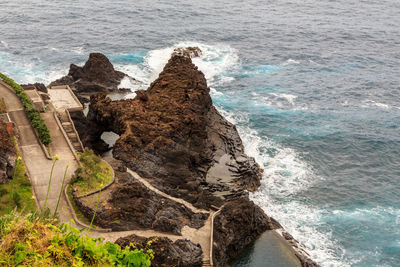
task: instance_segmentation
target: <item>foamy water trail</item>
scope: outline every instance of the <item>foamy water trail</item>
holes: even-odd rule
[[[181,42],[171,46],[150,51],[144,56],[143,63],[139,64],[133,64],[129,65],[123,64],[117,64],[116,69],[120,70],[133,77],[143,83],[142,87],[139,89],[144,89],[155,79],[156,79],[168,61],[174,49],[192,46],[196,46],[200,48],[203,53],[200,57],[194,58],[192,60],[195,65],[204,73],[209,86],[217,86],[234,80],[234,77],[226,74],[240,68],[240,62],[236,50],[228,45],[221,44],[213,45],[209,45],[196,42]],[[121,87],[137,89],[137,85],[130,85],[125,82],[119,86]]]

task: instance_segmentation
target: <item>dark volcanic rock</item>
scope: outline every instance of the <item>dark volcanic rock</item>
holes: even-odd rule
[[[46,87],[43,83],[36,83],[32,84],[20,85],[24,88],[27,87],[31,87],[31,86],[35,87],[38,91],[45,93],[48,93],[48,91]]]
[[[178,48],[174,49],[173,54],[174,55],[184,56],[187,57],[191,58],[200,57],[202,54],[202,52],[200,48],[196,46],[197,47],[190,47]]]
[[[151,263],[151,266],[160,266],[195,267],[202,267],[202,250],[190,241],[186,242],[183,240],[178,240],[173,242],[169,239],[165,237],[152,237],[148,238],[140,237],[135,235],[131,235],[126,237],[120,238],[115,242],[117,244],[124,248],[132,243],[139,249],[152,249],[154,253],[154,258]],[[147,247],[147,243],[151,240],[151,245]]]
[[[263,210],[252,202],[246,199],[239,199],[226,203],[218,215],[214,218],[214,246],[213,250],[214,266],[227,266],[227,262],[240,251],[251,243],[264,231],[275,229],[273,222],[263,211]]]
[[[83,67],[76,66],[75,64],[71,64],[68,75],[61,78],[51,83],[49,86],[62,85],[68,85],[79,94],[80,93],[110,92],[118,90],[118,86],[126,74],[115,70],[113,66],[106,56],[100,53],[91,53],[88,60]]]
[[[16,160],[17,157],[14,145],[7,130],[6,125],[7,124],[0,120],[0,184],[9,182],[12,178]]]
[[[84,146],[89,148],[95,151],[96,153],[101,154],[109,150],[109,145],[100,138],[105,128],[92,121],[88,120],[82,111],[70,111],[70,115],[75,127]],[[86,98],[81,98],[84,99]]]
[[[104,94],[92,95],[88,119],[95,123],[105,131],[113,131],[121,136],[114,145],[113,155],[117,158],[122,160],[131,168],[136,171],[142,176],[152,178],[151,182],[160,189],[172,195],[186,199],[199,207],[209,207],[213,205],[221,205],[224,200],[236,198],[246,194],[243,189],[254,190],[260,185],[261,170],[253,159],[245,155],[241,140],[234,125],[225,120],[213,106],[207,85],[203,73],[192,63],[190,58],[185,56],[173,55],[158,77],[147,90],[139,93],[135,99],[112,101]]]
[[[159,195],[150,190],[140,182],[133,178],[129,173],[125,172],[123,164],[117,160],[109,159],[114,169],[116,176],[116,182],[101,194],[107,197],[100,202],[94,222],[98,225],[104,228],[110,228],[116,231],[139,229],[153,229],[162,232],[171,233],[179,235],[184,224],[197,229],[204,226],[205,220],[209,217],[209,213],[194,213],[185,206],[181,204]],[[76,202],[87,218],[91,218],[93,216],[97,195],[80,199],[75,198]]]

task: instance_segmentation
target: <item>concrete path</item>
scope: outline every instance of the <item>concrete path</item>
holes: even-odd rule
[[[192,212],[197,213],[209,213],[209,211],[208,210],[198,209],[195,207],[190,203],[182,199],[171,196],[159,190],[153,186],[143,178],[141,177],[135,172],[127,168],[127,172],[129,173],[136,179],[142,183],[149,189],[158,194],[173,201],[180,203],[184,205],[192,211]]]
[[[19,146],[31,180],[35,196],[40,209],[43,208],[47,192],[50,174],[53,161],[46,157],[30,123],[24,111],[19,99],[12,89],[3,83],[0,83],[0,95],[4,97],[9,113],[11,119],[16,125],[19,135]],[[47,205],[53,213],[55,209],[60,191],[63,177],[66,165],[69,163],[69,167],[65,184],[67,184],[75,170],[79,166],[64,137],[56,122],[52,112],[41,114],[50,131],[53,142],[50,146],[50,150],[53,155],[59,155],[60,160],[56,162],[54,170],[48,198]],[[59,208],[59,214],[61,222],[69,222],[73,217],[63,194],[62,193]]]

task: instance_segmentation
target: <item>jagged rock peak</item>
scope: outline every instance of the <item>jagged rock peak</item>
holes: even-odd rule
[[[200,57],[202,54],[202,52],[200,48],[196,46],[197,47],[195,47],[175,48],[172,54],[173,55],[178,55],[187,57],[191,58]]]
[[[74,64],[70,64],[69,74],[53,82],[48,86],[63,85],[68,85],[78,93],[87,93],[91,94],[97,92],[104,92],[117,91],[121,80],[127,75],[119,71],[115,70],[112,64],[106,56],[100,53],[91,53],[88,60],[82,68]],[[129,77],[133,80],[135,79]]]
[[[69,73],[75,80],[83,78],[89,81],[109,82],[115,80],[120,80],[124,75],[124,74],[115,70],[112,64],[106,56],[100,53],[91,53],[88,60],[83,67],[79,67],[73,64],[71,64],[70,68]]]

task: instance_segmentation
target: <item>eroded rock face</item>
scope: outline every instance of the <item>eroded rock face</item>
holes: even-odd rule
[[[200,57],[202,54],[202,52],[200,48],[196,46],[194,47],[186,47],[178,48],[174,49],[173,54],[171,55],[176,55],[183,56],[191,58]]]
[[[147,238],[141,237],[134,235],[130,235],[130,236],[119,238],[115,243],[119,245],[124,248],[132,243],[139,249],[152,249],[154,252],[154,258],[151,262],[151,266],[166,266],[189,267],[202,267],[202,250],[193,243],[191,241],[177,240],[173,243],[169,238],[163,237],[153,237]],[[145,245],[150,241],[152,241],[150,246]]]
[[[7,124],[0,120],[0,185],[9,182],[12,178],[16,160],[17,157],[14,145],[7,130],[6,125]]]
[[[88,60],[82,68],[74,64],[71,64],[68,75],[61,78],[51,83],[49,86],[62,85],[68,85],[79,94],[80,93],[109,92],[118,90],[118,86],[126,74],[115,70],[113,66],[107,57],[100,53],[91,53]]]
[[[280,226],[265,214],[262,209],[247,199],[237,199],[226,204],[215,218],[214,221],[214,246],[213,250],[214,256],[214,266],[226,266],[230,258],[231,258],[252,242],[264,231],[278,228]]]
[[[209,213],[195,213],[183,205],[157,194],[132,177],[120,161],[108,158],[114,170],[117,179],[113,185],[102,192],[102,200],[99,205],[95,219],[95,224],[104,228],[110,228],[116,231],[144,229],[153,229],[162,232],[180,235],[182,227],[186,225],[197,229],[204,226],[205,220],[209,217]],[[93,195],[85,198],[75,198],[75,201],[87,218],[92,218],[97,200],[97,195]]]
[[[152,178],[151,182],[160,189],[172,195],[183,198],[197,206],[204,208],[213,205],[221,205],[225,200],[237,198],[246,194],[244,189],[255,190],[260,184],[261,170],[253,159],[245,155],[241,140],[234,125],[225,120],[213,106],[212,102],[204,75],[197,68],[188,56],[173,55],[158,77],[146,91],[141,91],[134,99],[113,101],[104,94],[92,95],[88,119],[102,127],[104,131],[113,131],[121,136],[114,145],[113,156],[122,160],[132,169],[144,177]]]

